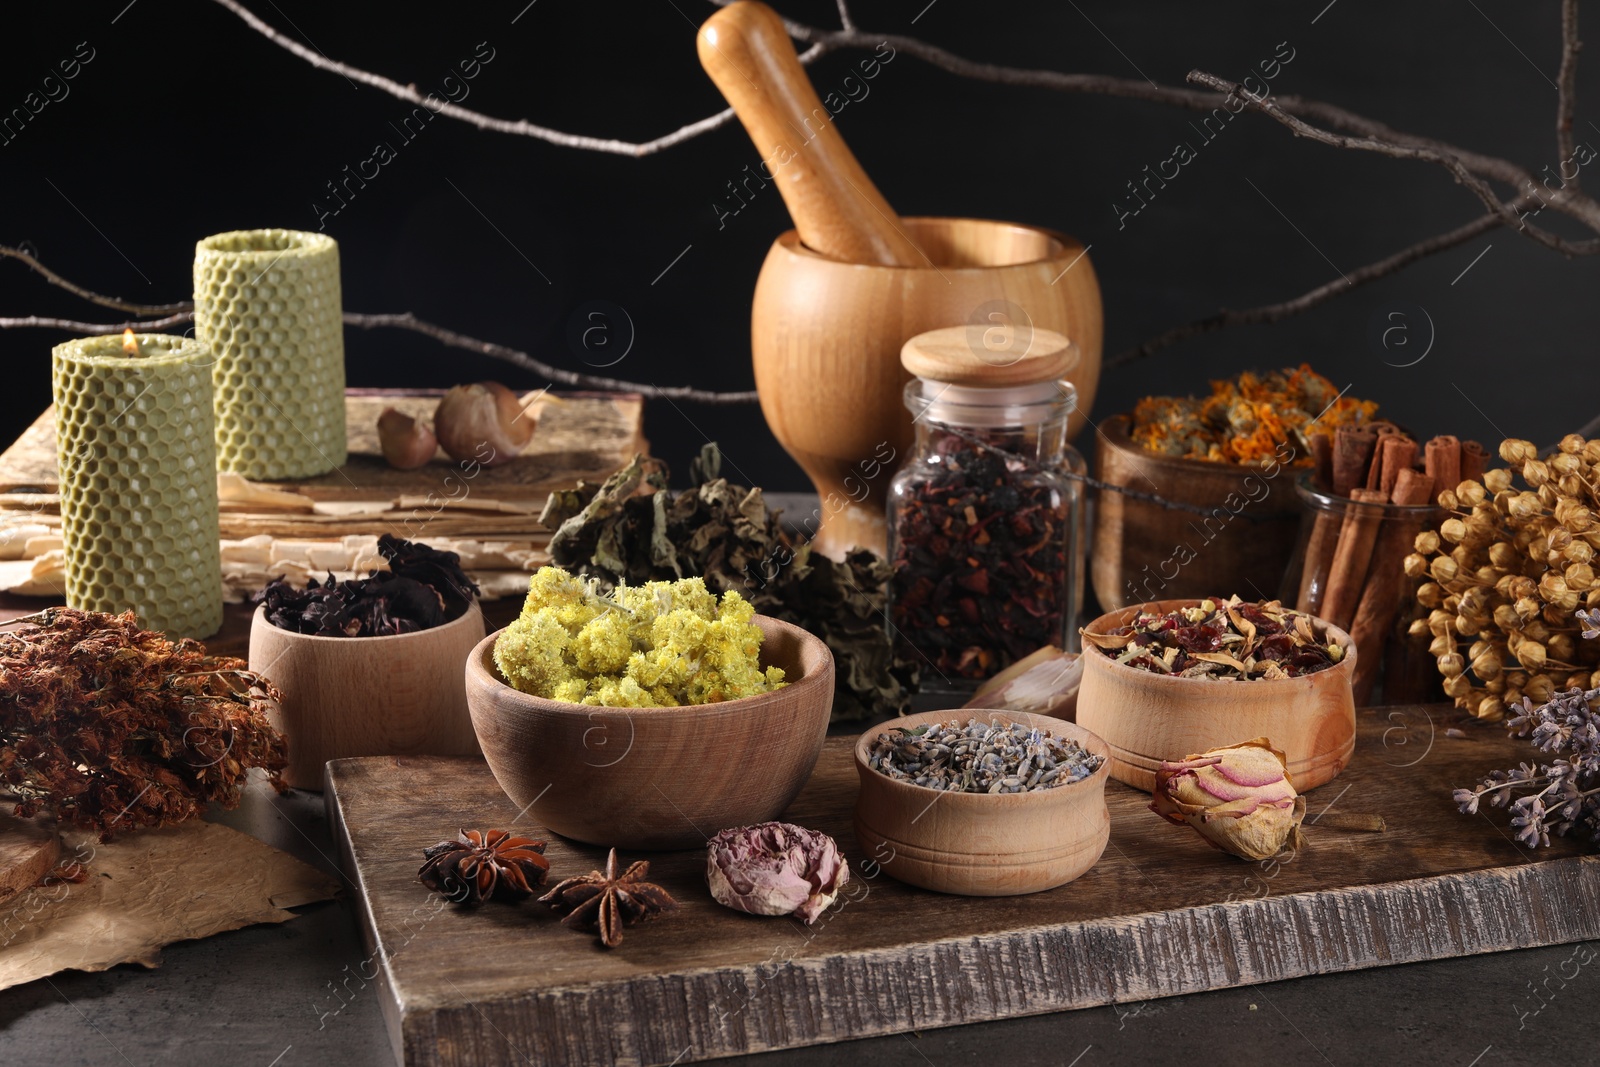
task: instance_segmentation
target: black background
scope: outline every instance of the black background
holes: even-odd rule
[[[212,232],[266,225],[315,230],[326,184],[387,140],[399,153],[326,227],[342,244],[345,307],[361,311],[403,311],[582,370],[567,329],[580,304],[600,299],[625,308],[637,332],[632,351],[611,373],[637,380],[729,390],[750,388],[748,311],[757,268],[787,217],[774,189],[720,226],[714,206],[757,153],[736,124],[642,160],[578,151],[438,118],[404,147],[393,130],[410,105],[292,58],[211,0],[120,0],[7,8],[0,112],[10,111],[85,40],[96,57],[0,154],[0,242],[28,242],[51,267],[93,289],[151,303],[187,298],[194,240]],[[864,166],[899,212],[1008,218],[1066,230],[1089,242],[1104,291],[1108,355],[1220,306],[1241,307],[1284,299],[1474,216],[1477,203],[1438,167],[1342,151],[1299,140],[1261,116],[1241,115],[1140,214],[1117,223],[1126,183],[1194,137],[1190,113],[1155,104],[963,81],[901,53],[837,119]],[[915,34],[975,60],[1181,82],[1192,67],[1240,79],[1286,41],[1295,54],[1272,88],[1333,101],[1393,125],[1541,168],[1554,167],[1558,5],[1487,0],[1447,4],[1102,2],[859,1],[855,17],[864,29]],[[1504,228],[1280,326],[1241,328],[1193,341],[1107,375],[1092,414],[1099,420],[1150,392],[1203,391],[1208,377],[1304,360],[1419,433],[1552,441],[1600,412],[1595,356],[1600,260],[1568,261]],[[694,26],[713,10],[702,0],[404,5],[248,0],[262,19],[330,56],[442,94],[443,79],[485,41],[495,57],[471,83],[465,106],[580,133],[644,141],[720,109],[721,101],[695,60]],[[775,490],[804,488],[804,479],[769,435],[757,409],[651,403],[646,430],[681,481],[690,455],[710,435],[742,469]],[[351,385],[442,386],[491,376],[521,387],[539,384],[519,371],[403,332],[348,333]],[[0,330],[0,437],[12,438],[49,401],[49,349],[61,332]],[[0,314],[120,319],[50,287],[16,261],[0,261]],[[1577,138],[1600,147],[1600,72],[1592,70],[1578,107]],[[1413,347],[1387,352],[1370,342],[1371,324],[1401,309]],[[811,68],[819,88],[834,89],[863,53],[835,53]],[[780,0],[783,13],[818,26],[838,25],[826,0]]]

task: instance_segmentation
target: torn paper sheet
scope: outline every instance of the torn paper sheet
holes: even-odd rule
[[[104,844],[92,834],[67,833],[61,858],[85,863],[90,875],[84,883],[31,888],[0,898],[0,990],[69,969],[100,971],[124,962],[158,966],[161,946],[261,923],[279,923],[295,917],[288,909],[335,897],[340,889],[336,879],[248,835],[214,823],[192,821],[177,826],[133,832]]]

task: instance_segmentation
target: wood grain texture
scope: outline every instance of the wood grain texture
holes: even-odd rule
[[[858,783],[848,738],[829,739],[813,778],[785,817],[836,836],[855,870],[844,901],[807,929],[790,920],[754,918],[722,909],[705,892],[702,851],[653,855],[651,876],[683,902],[680,912],[631,930],[620,949],[606,953],[533,903],[468,912],[439,907],[414,878],[423,847],[467,827],[511,824],[518,813],[480,762],[425,759],[367,759],[331,763],[326,800],[347,869],[360,887],[363,924],[388,985],[383,999],[395,1046],[407,1065],[540,1064],[667,1064],[1260,983],[1308,975],[1600,937],[1600,861],[1572,840],[1530,854],[1510,841],[1500,813],[1470,818],[1456,814],[1448,793],[1491,767],[1530,757],[1530,746],[1442,705],[1364,711],[1358,757],[1337,785],[1311,793],[1306,847],[1280,861],[1248,864],[1216,851],[1189,830],[1165,823],[1146,809],[1147,796],[1113,782],[1107,788],[1113,834],[1102,861],[1071,885],[1031,896],[980,899],[940,895],[902,885],[865,862],[850,823]],[[1336,811],[1381,813],[1391,829],[1382,835],[1318,831],[1316,817],[1337,801]],[[603,862],[603,850],[550,838],[552,877],[582,873]],[[1445,727],[1460,725],[1466,738],[1448,738]],[[524,818],[517,829],[542,834]]]
[[[602,480],[647,446],[642,434],[643,399],[635,394],[572,393],[542,407],[533,440],[514,462],[479,470],[466,484],[475,495],[512,499],[544,496],[552,488],[567,488],[579,477]],[[412,471],[396,471],[383,460],[376,432],[376,419],[388,405],[430,420],[442,391],[347,390],[346,417],[349,457],[345,465],[324,476],[262,485],[295,491],[319,500],[362,500],[434,492],[443,500],[460,494],[458,466],[442,453],[429,465]],[[0,457],[0,492],[23,490],[53,494],[59,485],[53,411],[50,407]]]
[[[781,235],[770,249],[757,281],[752,311],[752,361],[763,413],[775,436],[812,479],[822,500],[823,524],[816,540],[820,550],[836,557],[855,544],[885,552],[887,491],[894,467],[905,455],[912,439],[912,416],[903,403],[903,389],[911,377],[901,364],[901,348],[914,335],[945,327],[967,325],[979,336],[988,329],[1029,326],[1060,332],[1075,344],[1078,362],[1066,377],[1076,387],[1078,407],[1068,431],[1076,433],[1093,403],[1101,367],[1102,321],[1099,285],[1080,241],[1037,227],[970,219],[904,218],[901,226],[928,258],[920,267],[889,267],[837,262],[806,247],[793,230]]]
[[[1276,597],[1300,534],[1300,507],[1293,484],[1294,472],[1286,467],[1251,468],[1225,463],[1162,456],[1135,445],[1130,436],[1130,417],[1120,414],[1101,423],[1096,443],[1096,476],[1111,484],[1211,510],[1209,516],[1167,508],[1113,492],[1100,492],[1090,557],[1091,578],[1097,599],[1108,611],[1150,599],[1240,595],[1252,599]]]
[[[735,111],[761,156],[763,172],[774,181],[804,243],[818,253],[848,263],[912,266],[925,262],[903,230],[893,209],[871,181],[845,143],[830,112],[822,104],[798,58],[780,17],[766,4],[745,0],[721,9],[705,21],[696,37],[701,65]]]
[[[755,616],[763,635],[760,664],[783,668],[788,684],[772,692],[714,704],[674,709],[593,707],[549,700],[518,691],[501,680],[493,660],[493,633],[465,658],[467,699],[474,728],[493,774],[515,804],[532,819],[573,839],[599,845],[652,849],[695,847],[721,828],[767,821],[782,813],[811,775],[827,731],[833,696],[834,662],[827,644],[801,628],[766,616]]]
[[[394,636],[349,638],[306,635],[278,628],[266,620],[264,607],[257,609],[250,631],[249,668],[269,678],[283,695],[268,715],[286,739],[289,761],[282,777],[289,786],[314,790],[321,788],[327,760],[366,755],[477,755],[479,750],[468,712],[462,665],[485,632],[483,615],[475,603],[463,616],[432,629]]]
[[[61,841],[54,819],[46,816],[24,819],[8,814],[14,797],[0,796],[0,851],[0,900],[34,884],[56,866],[61,854]]]
[[[1096,649],[1087,649],[1075,721],[1105,740],[1112,753],[1111,777],[1147,792],[1153,790],[1159,763],[1264,736],[1286,755],[1293,782],[1302,792],[1332,781],[1349,764],[1355,747],[1356,717],[1351,685],[1358,657],[1347,633],[1318,620],[1313,624],[1321,636],[1346,648],[1345,658],[1330,668],[1292,679],[1233,681],[1163,675],[1121,664]],[[1088,632],[1103,634],[1128,623],[1142,610],[1164,614],[1197,604],[1196,599],[1155,601],[1105,614],[1084,628]]]
[[[963,709],[958,712],[929,712],[890,720],[864,732],[852,750],[860,782],[854,824],[859,849],[899,881],[944,893],[992,897],[1033,893],[1061,886],[1081,876],[1100,859],[1109,838],[1109,818],[1104,792],[1112,767],[1107,744],[1080,726],[1053,718],[1009,711]],[[873,739],[892,728],[914,729],[929,723],[972,720],[1020,724],[1056,737],[1073,740],[1105,760],[1090,777],[1064,786],[1012,794],[939,793],[885,776],[868,765]]]

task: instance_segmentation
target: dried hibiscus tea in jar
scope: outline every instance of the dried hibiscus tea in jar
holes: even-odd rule
[[[906,405],[915,413],[916,445],[892,485],[890,497],[891,628],[903,652],[923,664],[924,684],[964,691],[1045,645],[1072,647],[1082,588],[1080,517],[1082,458],[1065,442],[1068,419],[1075,406],[1075,392],[1062,380],[1076,351],[1063,336],[1042,330],[1027,331],[1015,352],[998,352],[981,346],[988,334],[956,328],[917,336],[906,346],[901,359],[916,377],[906,388]]]

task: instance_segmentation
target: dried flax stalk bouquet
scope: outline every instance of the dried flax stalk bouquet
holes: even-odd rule
[[[1563,690],[1600,688],[1600,642],[1583,642],[1577,611],[1600,607],[1595,558],[1600,542],[1600,443],[1570,433],[1547,459],[1540,459],[1533,443],[1514,439],[1503,441],[1498,454],[1508,464],[1439,494],[1439,504],[1454,513],[1438,530],[1421,532],[1404,564],[1407,576],[1425,579],[1416,594],[1429,615],[1413,624],[1413,634],[1429,633],[1447,693],[1463,708],[1479,718],[1497,720],[1525,697],[1541,705]]]
[[[0,632],[0,794],[12,794],[18,816],[52,813],[65,825],[98,831],[103,839],[126,830],[181,821],[201,815],[210,801],[236,807],[250,767],[264,768],[274,786],[285,763],[284,743],[265,717],[265,702],[277,697],[269,682],[246,669],[243,660],[208,656],[200,642],[170,639],[139,627],[132,612],[116,615],[53,607],[21,621],[22,628]]]

